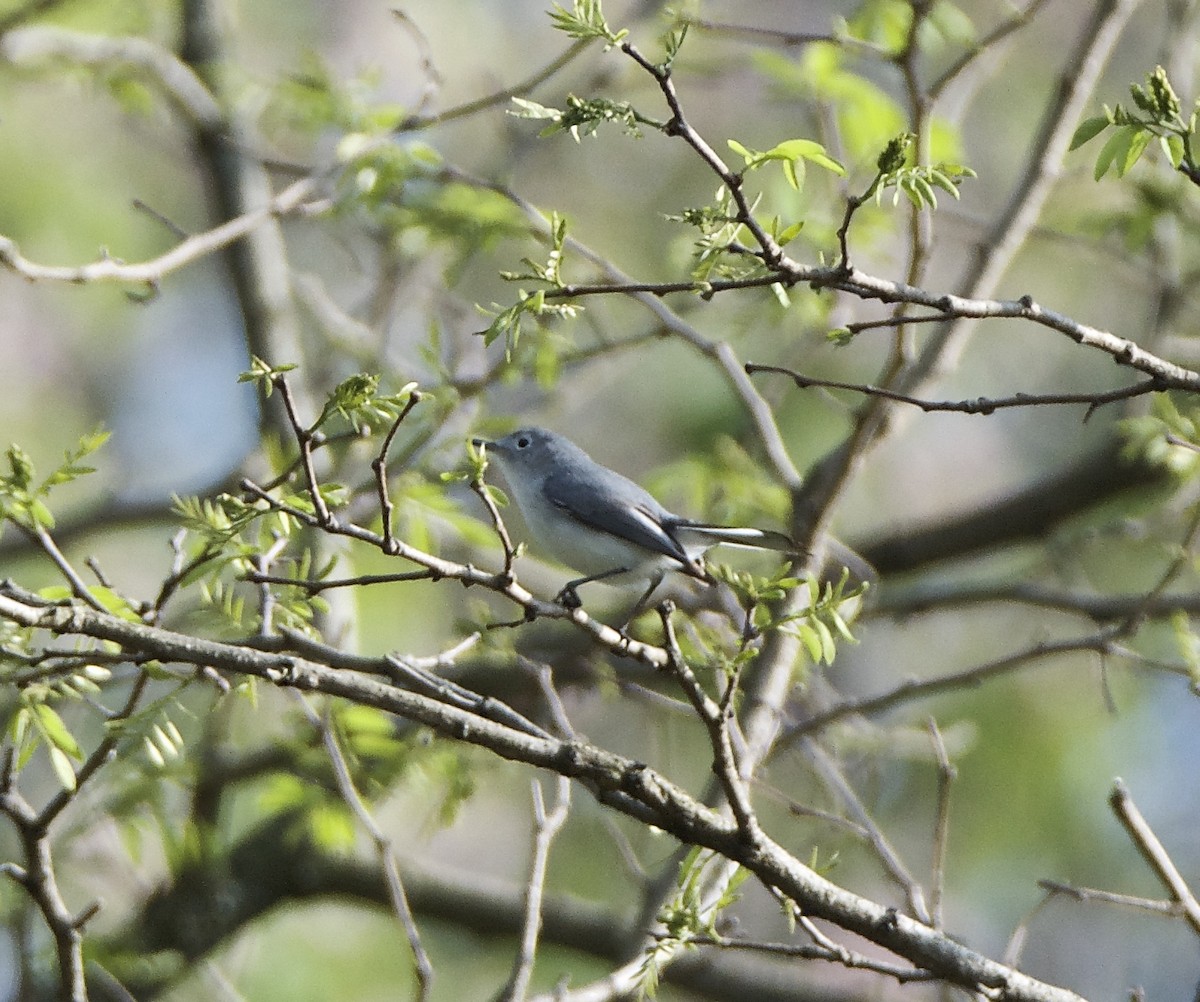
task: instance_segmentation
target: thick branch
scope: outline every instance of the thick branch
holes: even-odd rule
[[[8,585],[0,594],[0,616],[23,626],[44,629],[59,635],[84,636],[110,641],[136,653],[149,654],[166,662],[181,662],[264,678],[274,684],[338,696],[415,720],[448,737],[483,746],[500,756],[582,781],[602,802],[670,833],[682,842],[705,846],[746,867],[764,883],[794,901],[806,916],[826,920],[860,935],[969,990],[1003,994],[1006,1000],[1037,1000],[1041,1002],[1079,1002],[1075,993],[1045,984],[968,949],[930,927],[833,884],[790,856],[783,848],[764,835],[748,843],[736,827],[649,767],[591,745],[528,734],[350,671],[338,671],[300,658],[269,654],[131,622],[76,605],[38,606]]]
[[[987,498],[977,508],[956,517],[943,517],[927,524],[904,527],[900,532],[858,546],[864,557],[884,575],[908,571],[937,562],[1022,540],[1041,540],[1059,524],[1123,492],[1135,489],[1167,489],[1173,480],[1168,469],[1130,460],[1122,455],[1121,443],[1114,438],[1088,457],[1058,475],[1033,484],[1005,498]]]

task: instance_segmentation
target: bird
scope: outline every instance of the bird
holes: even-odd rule
[[[523,516],[534,543],[568,567],[583,574],[565,585],[555,599],[571,609],[581,606],[577,588],[596,580],[619,584],[645,584],[630,619],[642,610],[667,575],[676,572],[711,585],[716,582],[704,565],[704,554],[718,544],[764,549],[795,557],[799,551],[794,541],[783,533],[755,528],[716,525],[672,514],[639,484],[597,462],[566,437],[539,427],[524,427],[492,442],[478,437],[471,440],[501,470],[516,506]]]

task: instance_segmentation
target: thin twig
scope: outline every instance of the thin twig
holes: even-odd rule
[[[680,649],[673,622],[674,604],[668,600],[660,605],[659,612],[665,635],[664,645],[669,657],[667,667],[679,681],[693,707],[707,729],[714,756],[713,769],[721,785],[742,836],[751,844],[761,838],[762,832],[750,801],[749,788],[740,771],[733,749],[730,730],[734,687],[732,681],[724,700],[719,705],[705,692]]]
[[[1150,352],[1136,342],[1051,309],[1027,295],[1013,301],[933,291],[910,283],[876,277],[855,267],[805,265],[782,255],[768,275],[758,275],[743,279],[715,280],[706,283],[686,282],[645,283],[634,281],[611,269],[612,283],[603,285],[566,285],[545,291],[546,299],[567,299],[582,295],[629,294],[653,309],[658,296],[676,292],[719,292],[781,285],[785,287],[807,285],[815,289],[834,289],[864,300],[915,305],[938,311],[944,321],[956,323],[984,319],[1021,319],[1062,334],[1078,344],[1104,352],[1122,365],[1147,374],[1159,383],[1158,389],[1175,388],[1200,392],[1200,373]],[[709,355],[715,354],[716,346],[697,334],[687,340]],[[936,353],[930,349],[920,366],[922,378],[932,372]],[[903,385],[906,391],[918,386],[925,380],[909,376]],[[679,333],[678,324],[672,324],[672,332]],[[670,312],[657,303],[659,310]]]
[[[1011,16],[999,23],[974,43],[934,79],[928,86],[929,97],[935,101],[956,78],[975,60],[1011,34],[1027,26],[1048,0],[1030,0],[1025,8],[1013,12]]]
[[[396,131],[409,131],[431,127],[472,115],[476,113],[508,102],[514,97],[527,93],[560,71],[591,45],[591,39],[583,39],[574,43],[560,55],[530,76],[519,82],[494,93],[453,107],[431,115],[415,115],[402,120]]]
[[[1054,405],[1087,405],[1084,421],[1097,409],[1106,404],[1160,391],[1164,387],[1155,379],[1148,379],[1130,386],[1108,391],[1089,393],[1032,394],[1019,393],[1006,397],[984,397],[954,401],[936,401],[923,399],[880,386],[811,377],[780,366],[756,364],[747,362],[745,366],[747,373],[776,373],[789,376],[798,388],[804,389],[814,387],[845,390],[915,406],[926,412],[955,412],[974,415],[990,415],[1001,409]]]
[[[816,43],[821,43],[867,49],[881,54],[881,49],[847,35],[819,32],[794,32],[761,26],[720,22],[683,13],[679,21],[688,27],[710,32],[732,40],[748,39],[754,42],[766,42],[789,48],[806,46]]]
[[[380,826],[356,787],[344,754],[335,734],[333,723],[329,716],[328,705],[324,714],[318,714],[304,694],[297,691],[295,697],[310,723],[317,729],[331,765],[339,794],[373,842],[379,862],[384,874],[392,906],[404,930],[411,951],[418,988],[417,997],[420,1002],[427,1002],[431,992],[434,972],[432,963],[425,949],[404,889],[393,842]]]
[[[760,249],[756,254],[770,267],[782,257],[782,250],[777,241],[763,228],[754,215],[751,203],[745,192],[742,174],[733,172],[710,145],[691,125],[685,116],[669,69],[655,64],[645,56],[631,42],[622,42],[620,48],[655,80],[673,116],[663,129],[666,134],[680,137],[690,146],[727,188],[738,209],[737,218],[754,238]]]
[[[570,805],[571,782],[566,777],[558,776],[556,782],[556,800],[552,811],[546,811],[540,782],[535,779],[531,784],[534,810],[535,836],[529,877],[526,886],[524,921],[519,950],[509,980],[497,997],[497,1002],[525,1002],[535,961],[542,920],[542,904],[550,846],[566,821]]]
[[[413,41],[417,50],[420,68],[425,77],[425,83],[421,90],[421,95],[416,107],[418,116],[424,111],[444,81],[436,66],[432,48],[428,38],[417,22],[403,10],[394,6],[391,12]]]
[[[193,69],[167,48],[142,37],[88,33],[50,24],[39,24],[8,32],[0,43],[5,61],[21,66],[62,60],[73,65],[105,70],[118,67],[127,73],[132,72],[153,84],[190,123],[200,128],[218,128],[222,121],[222,112],[217,99]]]
[[[820,941],[809,944],[780,943],[741,939],[725,936],[709,934],[689,937],[686,941],[687,945],[706,946],[730,950],[737,950],[784,957],[830,961],[849,969],[869,971],[894,978],[900,983],[931,982],[939,979],[937,975],[927,970],[905,967],[876,959],[849,949],[820,934]],[[805,925],[806,931],[815,931],[815,927]]]
[[[278,375],[272,381],[284,402],[287,417],[297,443],[310,497],[312,501],[320,527],[328,527],[333,521],[327,505],[321,492],[313,461],[313,450],[314,430],[301,422],[288,380],[284,375]]]
[[[22,886],[40,912],[53,937],[59,974],[58,997],[65,1002],[87,1002],[88,996],[85,982],[81,927],[67,905],[58,882],[51,850],[49,835],[38,814],[21,793],[7,784],[0,792],[0,813],[8,818],[16,831],[24,850],[25,865],[9,864],[4,871],[7,876]]]
[[[568,716],[565,705],[554,683],[552,667],[548,663],[537,661],[518,653],[517,664],[535,678],[541,691],[555,728],[559,736],[569,740],[576,740],[578,736]]]
[[[1200,375],[1159,358],[1153,358],[1136,343],[1084,325],[1040,306],[1028,295],[1011,304],[989,299],[1037,220],[1059,168],[1079,114],[1115,41],[1138,0],[1106,0],[1095,5],[1094,13],[1064,65],[1026,160],[1027,167],[990,230],[980,242],[978,258],[959,284],[960,294],[928,297],[914,281],[883,283],[853,267],[846,275],[831,275],[825,286],[864,299],[926,307],[944,313],[950,321],[932,335],[911,363],[901,343],[889,364],[888,388],[915,395],[932,379],[955,364],[974,319],[1011,315],[1060,331],[1082,345],[1108,352],[1120,363],[1167,382],[1180,378],[1191,390],[1200,389]],[[870,451],[895,429],[891,408],[880,405],[867,408],[846,441],[814,467],[796,503],[817,534],[826,528],[833,506]],[[813,271],[783,256],[772,269],[807,282],[814,278]]]
[[[1156,583],[1145,595],[1138,605],[1120,625],[1126,633],[1133,634],[1146,616],[1145,610],[1151,608],[1162,599],[1167,590],[1178,577],[1193,566],[1194,560],[1192,552],[1200,535],[1200,505],[1196,505],[1193,511],[1178,552],[1162,573]]]
[[[390,583],[426,580],[438,580],[440,575],[432,570],[384,574],[359,575],[347,578],[311,579],[303,579],[254,571],[248,572],[243,576],[245,580],[258,584],[276,584],[300,588],[311,594],[315,594],[332,589]]]
[[[1158,838],[1137,807],[1123,781],[1116,779],[1109,800],[1109,804],[1138,850],[1171,896],[1182,907],[1185,918],[1196,934],[1200,937],[1200,903]]]
[[[38,544],[69,584],[72,593],[79,599],[98,611],[104,611],[104,606],[92,593],[90,589],[59,548],[45,527],[37,523],[31,527],[27,527],[20,523],[14,522],[16,526]]]
[[[871,816],[836,762],[814,739],[805,737],[801,742],[801,750],[813,765],[819,778],[841,801],[851,816],[851,820],[860,830],[878,858],[885,872],[904,892],[911,914],[921,922],[932,924],[930,911],[927,905],[924,892],[882,830]]]
[[[864,614],[871,616],[887,616],[899,619],[931,611],[951,611],[965,607],[998,603],[1012,603],[1079,614],[1099,623],[1110,623],[1129,619],[1136,614],[1145,619],[1163,619],[1179,612],[1200,615],[1200,595],[1194,592],[1159,594],[1149,598],[1145,595],[1102,595],[1080,594],[1058,588],[1029,583],[1005,584],[960,584],[956,582],[948,585],[933,584],[917,587],[904,594],[892,595],[882,594]]]
[[[1083,887],[1049,879],[1039,879],[1038,886],[1049,892],[1067,896],[1081,902],[1107,904],[1134,909],[1170,917],[1183,917],[1185,913],[1182,903],[1174,900],[1152,899],[1093,888]]]
[[[949,837],[950,795],[958,772],[950,761],[939,727],[932,715],[927,722],[938,768],[937,808],[935,818],[933,844],[931,854],[931,877],[930,908],[932,924],[937,928],[944,928],[942,908],[945,882],[945,863]]]
[[[837,722],[856,715],[868,715],[941,692],[973,687],[984,681],[1057,656],[1088,651],[1100,653],[1110,649],[1123,631],[1109,629],[1092,634],[1063,640],[1038,642],[1027,648],[968,669],[925,680],[908,680],[881,694],[844,700],[826,710],[819,712],[790,728],[773,751],[775,755],[803,736],[815,733]]]
[[[472,491],[478,496],[488,512],[493,528],[502,544],[504,565],[502,574],[505,579],[513,579],[513,566],[516,554],[516,549],[500,513],[498,505],[481,476],[471,478],[469,485]]]
[[[394,539],[392,522],[394,506],[390,499],[387,480],[387,457],[394,439],[402,423],[411,411],[423,398],[420,391],[413,389],[402,409],[393,422],[385,437],[378,454],[372,461],[371,465],[376,477],[376,484],[379,498],[383,529],[384,551],[390,553],[394,546]]]
[[[316,189],[316,181],[306,178],[294,183],[273,197],[265,207],[247,212],[219,226],[183,240],[171,250],[146,262],[129,264],[107,257],[79,266],[40,265],[24,257],[13,239],[0,236],[0,265],[31,281],[54,281],[78,284],[109,282],[145,285],[153,291],[169,275],[244,238],[270,220],[303,212]]]
[[[84,562],[86,567],[91,570],[100,586],[107,589],[112,590],[112,585],[100,565],[98,559],[94,556],[88,556]]]
[[[456,579],[466,585],[480,585],[505,597],[525,610],[528,620],[539,617],[569,620],[613,653],[640,661],[654,667],[664,667],[668,656],[661,648],[633,639],[588,615],[583,609],[568,609],[559,603],[540,600],[518,583],[474,567],[437,557],[398,540],[392,554],[430,569],[442,578]],[[379,549],[383,546],[382,536],[356,524],[337,522],[322,526],[317,516],[280,500],[249,479],[243,479],[240,486],[250,494],[266,502],[275,510],[286,513],[303,524],[363,542]]]
[[[109,717],[106,733],[75,773],[73,790],[61,789],[39,810],[35,811],[16,787],[14,759],[6,753],[0,775],[0,814],[7,816],[16,828],[25,850],[25,866],[11,866],[7,871],[9,877],[20,882],[40,910],[55,940],[60,977],[59,996],[68,1002],[87,1002],[88,996],[84,977],[82,927],[95,914],[96,906],[90,905],[77,915],[69,910],[57,881],[49,834],[52,824],[70,804],[76,802],[80,790],[114,757],[121,735],[118,724],[129,719],[137,709],[146,690],[149,676],[140,670],[123,706]]]
[[[269,576],[268,571],[275,560],[288,544],[288,538],[279,534],[270,547],[265,551],[254,556],[253,563],[256,569],[255,577],[259,584],[259,610],[260,622],[258,632],[260,637],[270,637],[274,632],[273,616],[277,603],[276,596],[266,580]]]

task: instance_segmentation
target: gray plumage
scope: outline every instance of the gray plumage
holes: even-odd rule
[[[707,582],[712,581],[702,562],[706,551],[722,543],[794,554],[796,548],[791,539],[780,533],[756,529],[713,525],[674,515],[638,484],[592,460],[584,451],[564,437],[540,428],[524,428],[493,442],[475,439],[503,474],[513,499],[526,521],[536,549],[539,545],[562,563],[586,575],[563,590],[571,598],[575,586],[593,580],[616,578],[648,584],[642,603],[668,572],[676,571]]]

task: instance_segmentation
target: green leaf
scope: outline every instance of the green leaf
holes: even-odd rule
[[[13,443],[7,451],[7,455],[11,471],[10,481],[13,488],[20,489],[28,489],[32,484],[35,474],[35,469],[31,459],[27,453],[17,445]]]
[[[1100,151],[1093,172],[1094,180],[1101,181],[1115,161],[1124,162],[1132,145],[1134,134],[1139,130],[1135,127],[1126,126],[1118,129],[1110,137]]]
[[[844,176],[846,172],[844,167],[837,161],[828,155],[823,145],[812,140],[804,139],[792,139],[779,144],[770,151],[767,155],[780,155],[790,159],[802,158],[823,167],[840,176]]]
[[[795,238],[802,230],[804,226],[804,221],[799,221],[788,226],[775,237],[776,241],[781,247],[785,246]]]
[[[960,193],[958,187],[954,182],[951,177],[938,168],[930,168],[927,175],[929,182],[946,192],[952,195],[956,200],[960,198]]]
[[[1144,152],[1153,136],[1149,130],[1139,129],[1134,131],[1128,147],[1122,160],[1117,166],[1117,177],[1124,177],[1140,158]]]
[[[933,6],[925,22],[925,26],[933,29],[941,39],[948,43],[966,47],[975,42],[977,35],[974,23],[962,9],[946,0],[939,0]]]
[[[841,176],[845,175],[845,167],[829,156],[822,145],[812,140],[799,138],[784,141],[765,151],[757,151],[751,150],[735,140],[727,140],[729,147],[743,157],[747,169],[755,169],[769,161],[782,161],[786,165],[791,165],[793,172],[802,166],[801,161],[810,161]],[[793,173],[789,178],[789,182],[798,187]]]
[[[31,711],[28,705],[18,707],[9,721],[7,729],[9,739],[14,746],[21,746],[27,735],[31,717]],[[22,763],[17,763],[19,768]]]
[[[530,119],[548,119],[556,121],[561,120],[563,114],[560,110],[542,105],[533,101],[513,96],[510,101],[521,110],[514,112],[510,111],[509,114],[515,117]]]
[[[812,624],[820,639],[821,649],[821,659],[827,664],[832,664],[836,656],[836,644],[832,633],[826,624],[820,619],[813,619]]]
[[[50,510],[42,500],[34,498],[28,503],[28,510],[34,524],[44,528],[51,529],[55,527],[55,519]]]
[[[853,643],[857,642],[844,619],[836,609],[830,609],[828,615],[829,620],[833,623],[835,630],[848,642]]]
[[[805,171],[803,161],[785,160],[782,165],[785,178],[791,187],[795,190],[799,191],[802,187],[802,183]]]
[[[911,180],[913,190],[917,197],[917,202],[918,206],[922,203],[926,204],[935,209],[937,208],[937,199],[932,187],[926,179],[919,174],[914,174]]]
[[[56,746],[50,746],[49,753],[52,766],[61,786],[68,792],[73,792],[77,785],[77,779],[71,762],[67,755]]]
[[[296,364],[284,364],[274,367],[265,361],[256,356],[252,356],[250,369],[238,375],[238,383],[250,382],[257,383],[263,391],[268,398],[273,390],[273,380],[279,375],[297,368]]]
[[[1085,144],[1098,135],[1111,124],[1107,116],[1096,116],[1084,120],[1077,128],[1070,143],[1069,150],[1074,150]]]
[[[164,768],[166,764],[165,758],[162,752],[148,736],[143,736],[143,750],[146,756],[154,767],[158,769]]]
[[[1186,151],[1186,147],[1182,137],[1173,133],[1161,138],[1163,149],[1173,168],[1178,169],[1183,162]]]
[[[54,709],[45,703],[35,703],[32,708],[39,728],[46,739],[56,748],[78,760],[82,760],[83,756],[82,750],[62,719]]]
[[[355,839],[354,819],[343,804],[316,804],[310,811],[308,820],[313,839],[316,845],[331,852],[347,852],[353,847]]]
[[[102,586],[94,586],[89,589],[90,594],[100,602],[108,612],[132,622],[141,622],[141,618],[135,611],[126,597],[115,592],[110,588]]]
[[[813,627],[808,624],[801,624],[796,627],[796,632],[799,638],[804,645],[811,660],[815,663],[820,663],[823,651],[821,637]]]
[[[549,13],[555,27],[576,39],[601,38],[610,46],[617,44],[629,33],[625,30],[614,32],[608,25],[604,17],[600,0],[574,0],[573,8],[570,12],[557,3]]]

